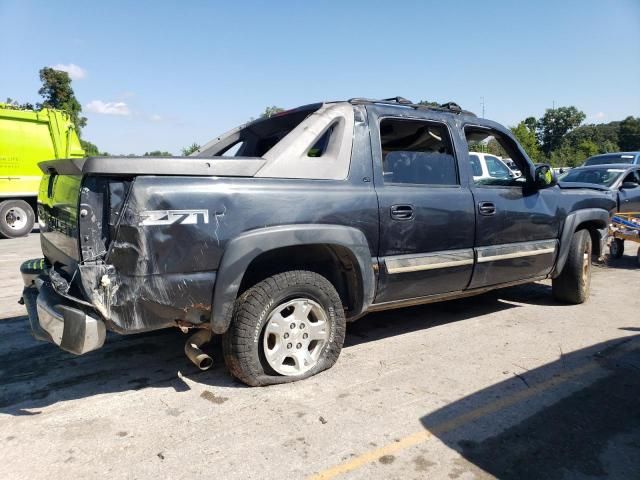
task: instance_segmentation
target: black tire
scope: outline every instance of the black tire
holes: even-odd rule
[[[624,252],[624,241],[621,239],[617,238],[613,238],[613,239],[609,247],[611,257],[617,259],[621,258],[623,256]]]
[[[31,206],[26,202],[22,200],[6,200],[0,203],[0,237],[5,238],[15,238],[27,235],[33,228],[35,221],[35,215]]]
[[[267,278],[245,291],[236,301],[232,321],[222,340],[225,363],[233,376],[250,386],[260,386],[290,382],[307,378],[333,366],[338,359],[344,340],[346,324],[343,308],[340,298],[332,284],[324,277],[316,273],[308,271],[287,271]],[[272,312],[293,299],[308,299],[323,309],[328,326],[328,337],[319,351],[319,355],[313,368],[301,374],[280,375],[270,365],[265,356],[264,338],[267,322]]]
[[[637,263],[640,268],[640,246],[637,251]]]
[[[588,298],[590,289],[591,273],[591,265],[592,243],[590,235],[587,230],[579,230],[573,234],[566,263],[560,275],[552,280],[552,292],[555,299],[562,302],[573,304],[579,304],[585,302]]]

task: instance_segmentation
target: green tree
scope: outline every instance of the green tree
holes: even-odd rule
[[[200,145],[194,142],[190,146],[186,147],[181,150],[183,156],[188,156],[200,149]]]
[[[43,67],[39,73],[42,85],[38,93],[45,99],[42,103],[37,105],[38,109],[43,108],[50,108],[59,109],[65,111],[69,114],[79,136],[81,135],[81,130],[85,126],[87,121],[86,117],[81,116],[82,108],[75,96],[68,73],[48,67]]]
[[[420,105],[436,107],[440,107],[440,103],[432,101],[425,100],[421,100],[416,104]]]
[[[599,150],[598,146],[594,141],[590,140],[584,140],[578,145],[576,158],[579,163],[581,163],[587,158],[594,155],[598,154]]]
[[[146,152],[142,156],[149,157],[171,157],[172,155],[170,152],[157,150],[156,151]]]
[[[530,158],[536,163],[541,161],[541,154],[537,138],[534,130],[531,129],[531,123],[527,124],[527,119],[519,123],[516,127],[512,127],[511,130],[518,141]]]
[[[264,111],[260,116],[260,118],[269,118],[274,115],[274,114],[279,113],[284,111],[284,109],[276,106],[269,106],[271,107],[266,107]]]
[[[548,158],[552,152],[561,146],[565,136],[573,129],[577,127],[583,122],[586,117],[584,113],[573,106],[568,107],[561,107],[553,109],[547,109],[543,117],[538,120],[537,125],[537,134],[542,150]]]
[[[486,152],[500,157],[508,157],[508,155],[504,149],[501,145],[495,138],[490,138],[486,145]]]
[[[576,150],[572,148],[565,142],[558,148],[553,151],[549,157],[549,162],[552,166],[557,167],[575,167],[581,163],[577,157]]]
[[[523,122],[527,129],[531,132],[535,134],[537,130],[537,128],[538,120],[534,117],[527,117]]]
[[[81,138],[80,142],[84,151],[86,156],[97,156],[101,155],[97,146],[89,141],[83,140]]]
[[[629,116],[622,121],[619,126],[619,146],[622,151],[633,151],[640,150],[640,117]]]
[[[604,153],[619,150],[618,143],[618,132],[620,122],[611,122],[606,124],[597,124],[583,125],[576,128],[567,134],[565,139],[572,148],[578,150],[581,144],[585,142],[590,142],[596,145],[597,149],[596,153]]]
[[[28,102],[21,104],[16,100],[11,98],[12,97],[7,97],[5,102],[5,106],[6,105],[14,109],[23,110],[35,110],[35,106],[32,104]]]

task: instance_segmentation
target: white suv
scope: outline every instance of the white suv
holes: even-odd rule
[[[491,178],[503,179],[507,180],[517,178],[521,176],[521,172],[516,172],[509,168],[505,162],[499,157],[491,154],[478,152],[469,152],[469,157],[473,173],[474,181]]]

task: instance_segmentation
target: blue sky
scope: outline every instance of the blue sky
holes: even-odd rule
[[[485,116],[511,126],[529,115],[538,116],[552,106],[575,105],[587,114],[587,122],[604,122],[640,114],[640,0],[555,2],[393,1],[260,2],[256,1],[215,2],[193,1],[85,2],[0,0],[0,49],[3,73],[0,77],[0,100],[9,97],[23,101],[38,102],[38,71],[43,65],[72,67],[73,87],[89,121],[83,136],[110,153],[138,153],[158,149],[174,152],[195,141],[200,144],[260,113],[268,105],[291,107],[320,100],[362,96],[379,98],[400,95],[415,100],[452,101],[481,114],[481,97],[485,97]]]

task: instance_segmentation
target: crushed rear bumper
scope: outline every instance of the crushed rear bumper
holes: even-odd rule
[[[28,315],[33,335],[36,339],[54,343],[64,350],[79,355],[100,348],[104,343],[106,335],[106,324],[82,306],[58,294],[53,288],[45,269],[44,259],[35,259],[24,262],[20,268],[24,283],[23,299]]]

